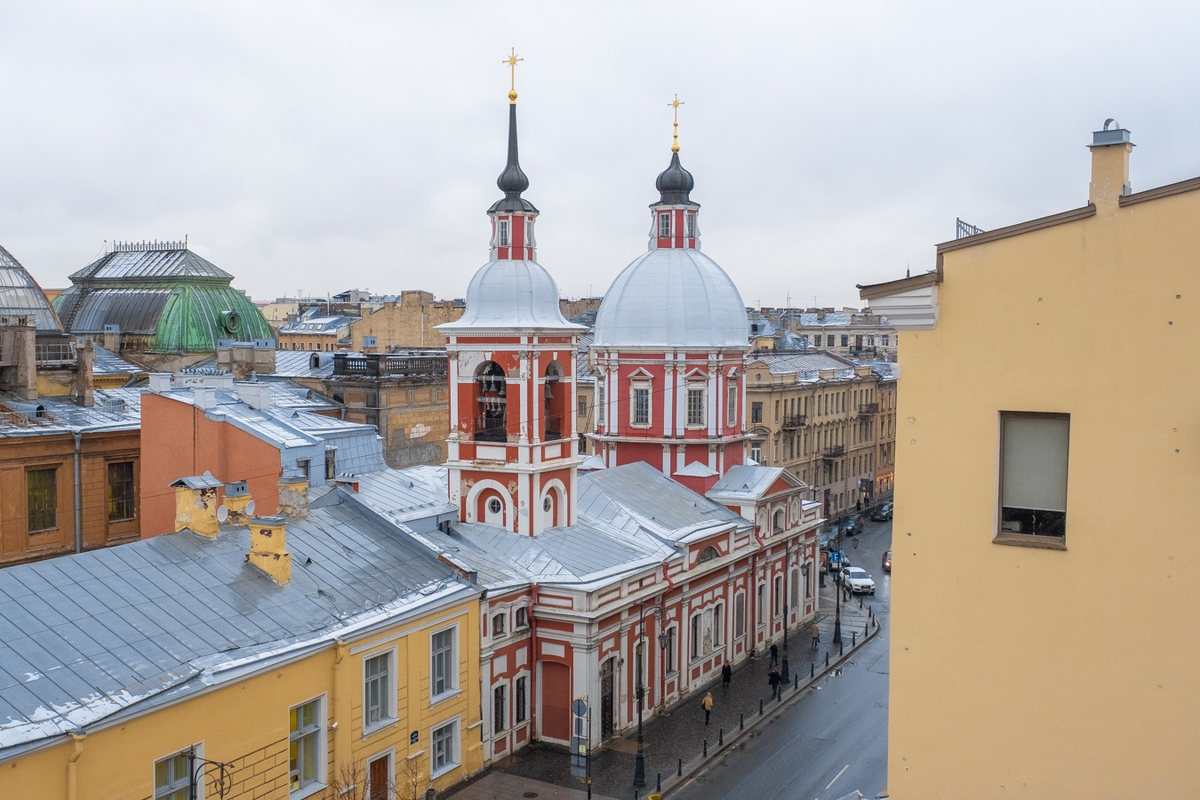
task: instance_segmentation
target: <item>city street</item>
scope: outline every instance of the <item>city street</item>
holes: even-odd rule
[[[891,547],[892,522],[866,522],[856,550],[847,539],[845,549],[852,564],[866,569],[876,581],[876,596],[866,598],[883,624],[883,630],[851,660],[810,689],[797,704],[669,796],[683,800],[713,800],[752,797],[762,800],[832,800],[860,790],[867,799],[880,795],[886,788],[890,575],[881,569],[881,555]]]

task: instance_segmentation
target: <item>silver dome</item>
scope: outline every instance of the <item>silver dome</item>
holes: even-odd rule
[[[737,287],[716,262],[694,249],[660,248],[651,250],[631,263],[616,279],[606,294],[596,317],[594,346],[615,347],[748,348],[748,322],[745,307]]]
[[[436,327],[447,334],[460,332],[472,328],[545,328],[583,330],[582,326],[570,323],[561,315],[557,285],[546,269],[534,261],[516,260],[494,260],[485,265],[476,272],[468,287],[465,301],[466,311],[459,320]]]

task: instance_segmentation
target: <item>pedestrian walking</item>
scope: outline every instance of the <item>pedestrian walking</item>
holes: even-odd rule
[[[772,668],[769,673],[768,679],[772,693],[772,699],[776,699],[779,694],[779,689],[781,680],[781,676],[778,670],[774,668]]]
[[[812,640],[812,647],[815,648],[820,644],[820,628],[818,622],[814,620],[811,632]]]
[[[728,689],[731,683],[732,675],[732,670],[729,664],[727,662],[722,669],[722,683],[724,691]]]
[[[778,648],[776,644],[772,643],[770,647],[770,662],[771,666],[775,666],[778,662]]]
[[[711,711],[714,705],[714,701],[711,692],[707,692],[702,701],[702,705],[705,715],[705,726],[709,725]]]

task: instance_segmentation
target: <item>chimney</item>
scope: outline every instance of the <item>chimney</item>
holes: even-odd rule
[[[1102,131],[1093,132],[1093,142],[1089,147],[1092,153],[1092,172],[1089,190],[1089,201],[1099,209],[1104,208],[1115,211],[1119,198],[1132,192],[1129,182],[1129,157],[1133,147],[1128,130],[1121,128],[1115,120],[1111,118],[1105,121]]]
[[[297,520],[307,518],[309,511],[308,481],[301,476],[285,476],[279,483],[279,514],[289,519]]]
[[[211,387],[199,386],[192,387],[193,397],[193,403],[196,408],[203,410],[215,409],[216,403],[215,389]]]
[[[36,331],[33,320],[24,316],[13,316],[0,319],[0,389],[14,393],[22,400],[32,401],[37,399]]]
[[[236,526],[245,526],[255,511],[254,503],[248,490],[248,485],[245,480],[224,484],[225,496],[223,506],[225,512],[222,516],[218,511],[218,520]]]
[[[224,485],[210,474],[206,472],[203,476],[196,476],[181,478],[169,485],[175,489],[176,507],[175,533],[187,529],[211,539],[218,536],[218,509],[217,490]]]
[[[149,376],[149,387],[150,391],[159,394],[170,391],[173,387],[171,373],[151,373]]]
[[[76,345],[76,371],[74,392],[76,401],[81,407],[92,407],[94,403],[94,370],[96,355],[94,342],[89,338]]]
[[[271,405],[271,394],[269,385],[264,383],[238,383],[237,388],[237,395],[239,400],[254,409],[259,410],[268,410]]]
[[[290,580],[291,557],[286,548],[286,521],[282,516],[254,517],[250,523],[251,535],[250,550],[246,557],[247,561],[264,573],[279,585],[287,585]]]

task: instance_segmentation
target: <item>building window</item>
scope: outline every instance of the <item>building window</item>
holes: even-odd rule
[[[488,509],[491,514],[500,514],[502,510],[502,502],[497,498],[494,497],[488,500]]]
[[[431,736],[432,753],[431,758],[431,777],[436,777],[458,766],[457,761],[457,719],[432,731]]]
[[[498,637],[505,635],[505,615],[502,613],[494,616],[492,622],[492,637]]]
[[[694,660],[700,657],[701,653],[701,639],[702,615],[697,614],[691,618],[691,637],[690,646],[691,658]]]
[[[525,247],[533,247],[533,222],[532,218],[526,218],[525,223]]]
[[[690,388],[690,386],[687,390],[686,398],[687,426],[703,426],[705,423],[705,398],[706,392],[703,387]]]
[[[596,407],[596,419],[598,425],[603,425],[605,421],[605,385],[601,382],[597,382],[596,387],[596,395],[595,399]]]
[[[498,246],[504,247],[509,246],[509,222],[506,220],[500,220],[498,223]]]
[[[154,800],[191,800],[190,767],[191,749],[160,760],[155,762],[155,785]]]
[[[56,483],[57,467],[27,470],[28,529],[30,533],[54,529],[57,525],[57,490]]]
[[[723,645],[724,641],[724,608],[723,603],[719,603],[714,606],[713,613],[713,641],[714,647],[719,647]]]
[[[587,398],[579,398],[577,405],[577,415],[582,418],[587,418]]]
[[[435,700],[457,689],[457,660],[455,650],[455,638],[456,628],[449,628],[432,634],[431,639],[431,698]]]
[[[658,218],[659,224],[659,237],[668,238],[671,234],[671,222],[669,213],[660,213]]]
[[[685,215],[686,235],[689,238],[695,238],[695,220],[696,216],[694,212],[689,212]]]
[[[392,698],[395,694],[392,681],[391,653],[387,652],[363,659],[364,676],[364,731],[368,731],[394,719]]]
[[[756,623],[761,626],[765,621],[765,595],[766,585],[760,583],[757,588],[756,619]]]
[[[669,674],[673,674],[678,670],[676,659],[676,651],[677,627],[670,627],[666,633],[666,642],[663,649],[664,653],[665,673]]]
[[[507,694],[505,685],[500,685],[494,688],[493,720],[495,733],[500,733],[506,729]]]
[[[735,611],[734,628],[735,638],[739,638],[745,635],[745,621],[746,617],[745,610],[745,601],[746,597],[744,593],[738,593],[735,597]]]
[[[325,453],[325,478],[328,480],[333,480],[336,476],[336,449],[327,449]]]
[[[637,426],[650,426],[650,389],[648,385],[642,384],[634,384],[632,390],[631,424]]]
[[[297,462],[297,466],[306,481],[310,481],[311,477],[311,459],[299,459]]]
[[[751,402],[751,423],[762,423],[762,402],[756,402]]]
[[[774,614],[777,618],[783,614],[782,610],[784,597],[783,588],[783,576],[776,576],[774,583]]]
[[[134,465],[132,461],[108,463],[108,496],[107,500],[108,518],[110,522],[134,519],[136,514],[134,487]]]
[[[751,443],[751,459],[760,464],[762,460],[762,441],[755,441]]]
[[[1069,436],[1069,415],[1001,412],[1001,435],[1000,536],[1015,534],[1065,540]]]
[[[323,759],[321,735],[322,734],[321,703],[320,698],[290,709],[290,733],[289,740],[290,758],[289,789],[294,792],[319,783],[321,773],[320,764]]]
[[[516,679],[515,684],[514,709],[515,721],[518,724],[525,722],[528,716],[527,705],[527,679],[524,675]]]
[[[790,587],[790,603],[793,609],[798,608],[800,604],[799,601],[799,570],[793,569],[790,575],[791,584]]]
[[[515,629],[521,629],[528,627],[528,611],[526,607],[523,606],[516,609],[515,614]]]
[[[737,402],[738,388],[736,384],[728,386],[727,409],[727,425],[732,426],[736,425],[737,417]]]
[[[833,347],[835,339],[834,335],[826,335],[826,347]]]
[[[841,347],[848,347],[849,343],[849,336],[844,333],[841,337]]]
[[[890,340],[890,335],[882,335],[881,340],[882,338],[882,346],[889,346]]]

